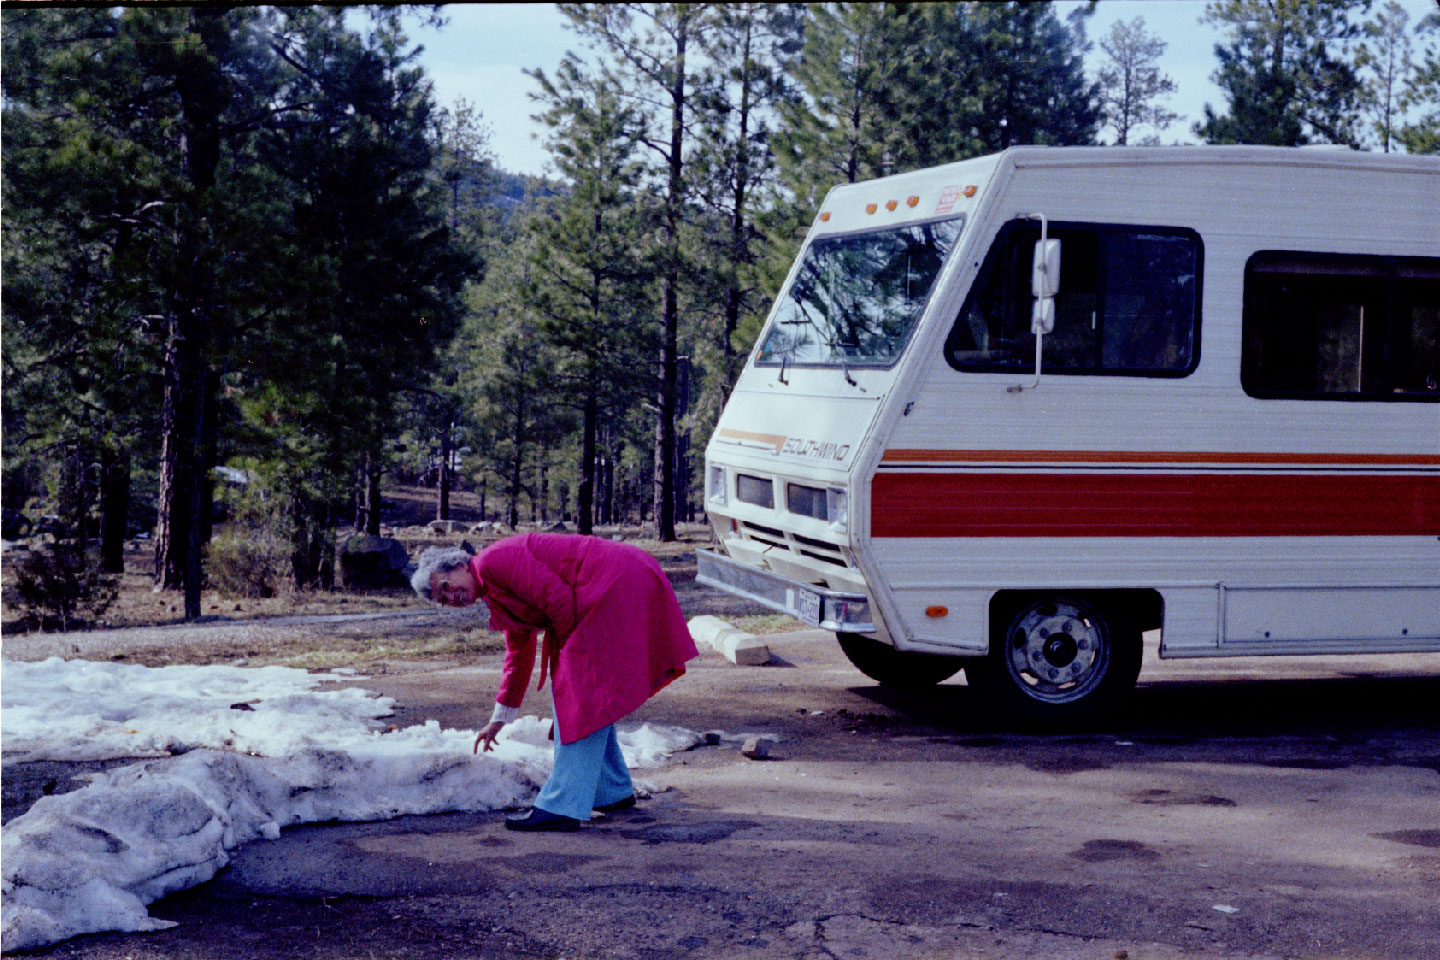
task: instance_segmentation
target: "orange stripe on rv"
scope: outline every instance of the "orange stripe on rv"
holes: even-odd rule
[[[729,428],[722,428],[716,431],[718,436],[739,440],[768,444],[773,446],[777,452],[782,448],[788,437],[784,435],[779,435],[759,433],[737,430]]]
[[[1179,451],[1072,451],[1050,450],[947,450],[898,448],[885,450],[881,461],[889,463],[950,463],[965,462],[988,463],[1144,463],[1209,463],[1263,465],[1431,466],[1440,465],[1440,455],[1409,454],[1286,453]]]

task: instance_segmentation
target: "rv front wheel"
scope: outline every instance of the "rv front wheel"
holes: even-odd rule
[[[1001,713],[1018,720],[1046,725],[1096,720],[1112,712],[1129,695],[1140,669],[1141,633],[1081,597],[1054,596],[1028,599],[1008,619],[1002,616],[986,657],[966,665],[967,681]]]
[[[961,658],[902,652],[873,638],[853,633],[836,633],[842,650],[853,665],[864,674],[884,686],[906,689],[913,689],[933,686],[951,677],[963,667],[966,661]]]

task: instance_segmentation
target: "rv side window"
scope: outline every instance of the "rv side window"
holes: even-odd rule
[[[1264,252],[1251,256],[1245,273],[1242,363],[1242,384],[1249,395],[1271,398],[1336,399],[1440,400],[1440,258],[1409,258]]]
[[[1180,229],[1051,222],[1048,236],[1061,241],[1061,274],[1054,332],[1043,339],[1043,368],[1047,373],[1182,376],[1194,370],[1197,363],[1202,245],[1196,232]],[[1034,335],[1030,332],[1032,255],[1040,231],[1038,222],[1017,219],[1004,226],[994,241],[947,341],[945,354],[952,366],[965,371],[1012,372],[1034,368]]]

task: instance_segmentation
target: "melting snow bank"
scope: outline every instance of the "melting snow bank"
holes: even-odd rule
[[[174,925],[148,916],[146,903],[206,881],[229,861],[229,852],[254,838],[276,838],[283,826],[332,820],[363,821],[413,814],[500,809],[524,804],[550,773],[549,723],[529,715],[508,726],[493,754],[471,755],[475,731],[444,730],[436,723],[383,732],[377,718],[390,712],[394,702],[356,689],[315,691],[328,678],[289,668],[177,667],[154,668],[53,659],[38,664],[4,663],[3,732],[7,753],[18,747],[26,759],[76,760],[188,749],[186,753],[107,771],[82,790],[42,799],[3,830],[3,951],[33,949],[86,932],[159,930]],[[653,767],[702,739],[692,731],[648,725],[618,735],[631,768]]]

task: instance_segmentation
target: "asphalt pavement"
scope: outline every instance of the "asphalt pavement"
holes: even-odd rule
[[[242,849],[212,883],[154,904],[151,912],[181,924],[160,934],[77,937],[40,956],[107,958],[284,957],[810,958],[1440,958],[1440,655],[1161,662],[1151,648],[1131,710],[1107,730],[1015,733],[986,715],[960,678],[919,694],[880,689],[849,666],[828,633],[801,631],[770,637],[773,665],[744,668],[709,653],[633,718],[727,734],[640,778],[651,792],[632,812],[596,819],[576,834],[522,835],[503,830],[502,813],[298,827]],[[397,722],[476,728],[489,715],[499,656],[481,666],[397,664],[358,683],[400,700]],[[748,760],[737,747],[741,733],[774,737],[770,760]]]

